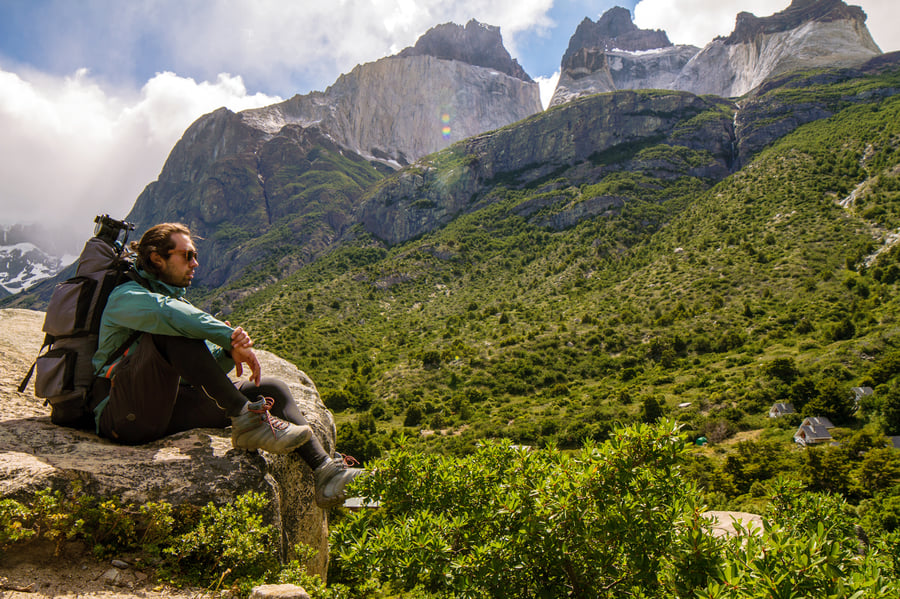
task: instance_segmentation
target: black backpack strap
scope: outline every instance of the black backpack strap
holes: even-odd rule
[[[127,350],[144,332],[136,329],[129,336],[115,351],[110,354],[102,365],[96,371],[102,371],[122,356]],[[150,290],[150,285],[148,281],[139,275],[129,263],[127,268],[119,275],[135,282]],[[96,374],[88,392],[92,392],[94,384],[98,378],[103,378]]]
[[[129,336],[124,343],[111,354],[108,357],[102,366],[97,370],[102,370],[114,362],[125,353],[128,348],[143,334],[143,331],[135,330]],[[140,276],[133,268],[126,271],[125,276],[130,279],[149,289],[150,287],[149,281]]]
[[[138,330],[132,332],[125,342],[112,353],[98,370],[101,371],[114,362],[125,353],[128,348],[144,333]],[[93,403],[98,403],[104,397],[96,397],[94,389],[97,383],[98,379],[105,379],[105,377],[95,375],[88,390],[88,397],[94,398],[90,408],[95,407]],[[108,389],[104,394],[108,393]]]
[[[101,370],[107,367],[124,354],[127,350],[144,332],[137,330],[132,332],[130,336],[126,340],[118,349],[111,354],[100,368]]]
[[[23,394],[34,372],[36,366],[37,358],[36,358],[18,387],[18,392]],[[46,334],[42,345],[39,350],[38,355],[48,346],[54,341],[53,337],[48,334]]]
[[[27,373],[23,379],[18,387],[18,392],[22,394],[25,390],[34,372],[36,365],[36,359],[32,364]]]
[[[139,284],[146,289],[151,290],[150,282],[146,279],[139,275],[134,268],[129,268],[124,274],[127,278]]]
[[[136,329],[129,336],[116,350],[109,355],[104,363],[97,370],[101,371],[121,357],[125,352],[144,332]],[[134,268],[130,267],[122,274],[127,278],[138,283],[144,287],[149,289],[149,282],[138,274]]]

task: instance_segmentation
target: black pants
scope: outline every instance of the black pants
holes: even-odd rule
[[[269,377],[262,378],[259,386],[249,381],[241,381],[237,387],[222,370],[203,341],[184,337],[144,334],[135,349],[124,356],[112,371],[109,400],[100,417],[100,431],[102,435],[123,444],[142,444],[174,433],[196,428],[223,428],[230,425],[230,417],[238,414],[248,400],[253,401],[260,395],[273,398],[275,402],[271,412],[284,420],[300,425],[308,424],[288,388],[282,381]],[[314,434],[310,440],[297,450],[313,469],[329,458]]]

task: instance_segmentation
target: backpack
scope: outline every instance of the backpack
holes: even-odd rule
[[[146,282],[135,272],[130,254],[126,249],[128,233],[134,229],[134,225],[102,215],[96,217],[95,236],[87,241],[79,257],[75,276],[56,285],[49,302],[42,328],[45,338],[38,356],[19,386],[19,393],[24,391],[32,374],[36,372],[34,390],[35,396],[45,399],[51,410],[51,421],[57,425],[86,429],[95,429],[93,409],[102,398],[94,398],[93,387],[95,378],[92,358],[97,348],[100,322],[109,295],[117,285],[133,279],[146,286]],[[104,367],[118,359],[141,333],[136,331],[117,351],[111,354]],[[120,243],[119,238],[124,231],[124,237]]]

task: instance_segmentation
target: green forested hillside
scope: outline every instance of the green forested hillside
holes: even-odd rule
[[[678,96],[691,110],[648,110],[645,101],[668,102],[668,92],[630,92],[629,111],[658,128],[601,148],[581,144],[579,160],[524,164],[506,156],[507,171],[494,158],[533,132],[600,107],[616,115],[617,96],[582,99],[571,113],[562,106],[474,141],[462,142],[393,174],[319,144],[307,148],[307,169],[294,170],[284,141],[285,159],[267,175],[286,210],[266,238],[235,227],[221,228],[214,241],[244,244],[265,258],[239,267],[251,274],[222,290],[191,289],[195,299],[248,329],[258,346],[288,358],[311,375],[338,422],[338,450],[374,465],[352,491],[379,502],[380,509],[332,513],[330,589],[316,588],[315,597],[856,597],[896,597],[900,567],[900,454],[885,438],[900,433],[900,69],[878,73],[820,71],[789,75],[736,102]],[[393,246],[367,232],[357,202],[382,199],[380,217],[432,214],[424,234]],[[714,539],[700,513],[710,509],[751,511],[765,516],[765,530]],[[792,438],[803,416],[829,417],[835,443],[801,448]],[[290,572],[273,569],[276,542],[259,553],[268,582],[297,581]],[[220,549],[213,549],[202,576],[226,578]],[[771,420],[767,412],[775,402],[792,402],[798,413]],[[6,516],[6,543],[26,539],[18,520]],[[702,137],[724,124],[732,128],[704,147]],[[23,506],[9,504],[5,513],[28,516]],[[434,195],[411,198],[408,189],[426,189]],[[853,388],[874,389],[857,403]],[[338,238],[345,222],[360,223]],[[48,517],[47,505],[28,517]],[[721,151],[732,132],[735,147]],[[616,138],[607,130],[593,140]]]
[[[604,440],[615,425],[667,415],[683,423],[690,438],[707,437],[711,448],[697,453],[698,471],[718,473],[703,482],[711,497],[725,506],[749,492],[751,484],[808,459],[793,449],[790,438],[800,418],[767,419],[768,408],[776,401],[792,401],[803,415],[829,416],[844,434],[900,434],[900,389],[895,378],[900,341],[896,319],[898,267],[892,234],[900,230],[900,97],[883,92],[895,76],[888,74],[844,86],[834,96],[863,88],[883,90],[868,102],[844,102],[833,117],[804,124],[755,156],[740,171],[720,182],[635,165],[683,164],[696,158],[690,149],[669,145],[632,147],[626,157],[633,170],[599,169],[598,180],[574,183],[563,170],[557,180],[494,186],[476,201],[481,208],[414,240],[391,248],[359,231],[353,240],[290,277],[247,298],[229,318],[249,328],[258,345],[289,358],[310,374],[338,418],[341,447],[365,460],[392,446],[392,436],[403,429],[427,450],[468,452],[480,438],[506,437],[519,444],[579,447],[585,439]],[[749,475],[733,463],[728,471],[723,449],[752,431],[750,444],[775,444],[777,454],[763,474]],[[553,211],[594,198],[614,198],[607,211],[567,227],[553,226]],[[857,410],[851,398],[852,386],[873,386],[876,393]]]

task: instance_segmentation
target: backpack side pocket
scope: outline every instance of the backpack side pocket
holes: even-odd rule
[[[75,351],[65,348],[54,348],[39,356],[36,362],[35,396],[46,399],[75,391],[75,378],[77,355]]]
[[[94,298],[98,283],[96,278],[84,276],[69,279],[57,285],[52,294],[47,310],[42,331],[55,338],[72,336],[88,333],[92,323],[89,319]]]

